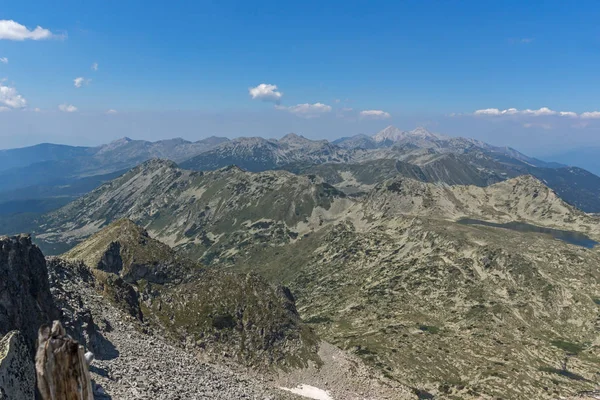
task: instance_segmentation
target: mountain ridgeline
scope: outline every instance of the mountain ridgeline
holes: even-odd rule
[[[288,135],[280,140],[248,138],[225,141],[182,162],[154,158],[143,162],[56,210],[31,216],[28,221],[33,240],[46,254],[60,256],[49,260],[49,273],[68,278],[76,274],[103,297],[101,311],[110,304],[143,333],[153,333],[213,361],[251,368],[262,373],[297,374],[321,385],[337,382],[335,399],[365,398],[343,390],[372,390],[376,398],[552,399],[579,395],[596,389],[600,344],[600,253],[600,217],[591,213],[598,202],[596,176],[585,171],[532,159],[510,148],[499,148],[469,139],[448,137],[419,129],[407,132],[390,127],[374,136],[359,136],[332,143]],[[532,229],[516,230],[515,223]],[[119,149],[128,141],[112,144]],[[563,240],[567,235],[581,240]]]
[[[387,170],[385,177],[400,175],[428,182],[437,183],[485,186],[521,175],[532,175],[543,181],[566,201],[586,212],[600,212],[600,177],[582,169],[543,161],[529,157],[513,149],[494,146],[475,140],[432,133],[423,128],[405,131],[390,126],[373,136],[361,135],[339,139],[331,143],[324,140],[314,141],[295,134],[289,134],[278,140],[257,137],[230,139],[213,137],[195,142],[175,139],[152,142],[124,138],[103,146],[86,148],[44,144],[27,148],[2,151],[0,161],[0,219],[6,220],[10,214],[25,212],[41,214],[61,206],[133,167],[151,158],[163,158],[176,162],[185,170],[210,171],[233,165],[251,172],[284,169],[296,173],[327,174],[326,182],[336,185],[345,179],[332,176],[332,169],[359,177],[355,183],[359,187],[380,178],[377,171]],[[346,181],[344,186],[351,192],[359,191],[348,186]],[[395,168],[389,169],[390,163],[395,163]],[[25,201],[29,202],[27,206],[19,206]]]

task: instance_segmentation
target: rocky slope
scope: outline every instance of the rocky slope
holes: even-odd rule
[[[182,170],[169,161],[151,160],[121,177],[45,217],[37,234],[37,238],[43,240],[50,251],[55,244],[75,243],[98,231],[101,227],[120,218],[129,218],[145,227],[152,235],[169,245],[182,249],[189,255],[206,263],[233,256],[247,245],[251,247],[278,243],[283,244],[290,242],[334,219],[352,203],[344,194],[320,180],[281,171],[270,171],[256,174],[243,171],[236,167],[232,167],[205,173]]]
[[[94,351],[96,359],[92,364],[91,371],[95,389],[94,394],[96,399],[122,399],[157,398],[174,400],[183,398],[190,399],[293,399],[282,392],[271,387],[265,382],[238,371],[199,361],[192,350],[184,348],[177,342],[168,339],[159,331],[133,317],[98,294],[98,286],[93,273],[85,273],[85,267],[55,258],[49,261],[49,271],[55,300],[64,311],[63,319],[69,326],[70,333],[88,348]]]
[[[452,186],[435,185],[404,178],[393,178],[380,184],[367,194],[361,204],[367,218],[373,220],[392,218],[399,215],[428,217],[437,219],[456,220],[463,218],[472,218],[498,222],[521,221],[528,222],[541,226],[585,232],[595,235],[599,234],[598,218],[586,214],[569,205],[559,198],[555,192],[533,177],[529,176],[522,176],[485,187],[467,186],[460,185]]]
[[[405,387],[381,377],[355,357],[346,355],[338,349],[324,343],[319,346],[319,357],[323,361],[318,367],[314,364],[305,369],[292,369],[287,372],[280,370],[273,374],[264,374],[233,367],[231,360],[225,365],[215,362],[214,358],[198,357],[198,349],[189,341],[183,346],[147,321],[143,323],[105,301],[102,296],[98,296],[93,276],[90,280],[72,263],[54,258],[48,264],[55,299],[67,312],[64,319],[74,321],[74,327],[91,326],[84,335],[74,332],[82,338],[82,343],[91,343],[96,355],[91,370],[96,386],[95,395],[97,399],[128,399],[148,398],[175,399],[246,399],[299,400],[303,398],[284,391],[280,387],[292,388],[302,383],[326,388],[335,400],[355,400],[367,398],[386,399],[416,399],[415,395]],[[84,338],[95,337],[92,342]]]
[[[399,381],[440,398],[554,398],[596,388],[600,360],[596,357],[600,338],[598,298],[600,291],[598,269],[600,259],[598,252],[560,243],[541,235],[528,235],[503,229],[461,226],[450,222],[413,217],[409,219],[396,219],[376,228],[360,229],[349,223],[340,224],[308,241],[295,243],[279,258],[274,252],[261,258],[270,260],[270,265],[263,265],[261,260],[245,260],[247,268],[259,269],[276,279],[281,275],[297,294],[300,313],[325,339],[353,352]],[[280,270],[274,275],[274,265],[280,265]]]
[[[318,362],[318,338],[302,323],[296,311],[293,294],[285,287],[273,288],[256,275],[243,275],[205,268],[176,255],[169,247],[149,237],[148,233],[128,220],[119,220],[96,234],[63,256],[67,261],[87,263],[99,286],[110,287],[115,285],[109,278],[116,275],[135,288],[135,296],[126,302],[128,307],[134,307],[141,310],[140,318],[153,323],[177,341],[204,354],[213,356],[225,354],[239,364],[253,365],[257,368],[266,368],[278,366],[306,366],[309,361]],[[120,298],[109,293],[108,299],[120,305],[124,305]]]

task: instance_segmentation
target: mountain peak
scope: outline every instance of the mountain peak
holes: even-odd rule
[[[409,131],[403,131],[396,127],[390,125],[375,135],[374,138],[376,142],[382,142],[388,140],[393,142],[397,142],[405,140],[424,140],[433,141],[447,138],[445,136],[433,133],[429,131],[424,127],[418,127],[413,130]]]
[[[374,135],[375,142],[382,142],[387,140],[396,141],[400,139],[403,133],[403,131],[398,128],[394,126],[390,125]]]
[[[110,142],[111,145],[118,145],[130,143],[134,140],[128,137],[123,137]]]
[[[294,133],[288,133],[277,142],[282,143],[284,143],[290,145],[300,145],[305,144],[312,141],[300,135],[298,135]]]
[[[67,260],[74,261],[81,261],[90,267],[119,275],[128,281],[133,282],[143,279],[157,283],[163,283],[180,280],[190,273],[195,267],[190,262],[178,259],[174,252],[169,246],[151,238],[146,230],[129,219],[118,219],[62,256]]]

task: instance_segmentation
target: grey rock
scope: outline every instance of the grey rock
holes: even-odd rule
[[[0,335],[4,335],[13,330],[20,330],[28,347],[33,355],[38,328],[58,317],[58,311],[55,306],[50,292],[46,262],[42,253],[37,246],[33,245],[29,235],[21,235],[17,236],[0,238]]]
[[[25,337],[18,331],[11,331],[0,340],[0,399],[5,400],[33,400],[35,395],[35,369]]]

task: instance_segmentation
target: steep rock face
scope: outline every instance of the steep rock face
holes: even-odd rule
[[[11,331],[7,335],[0,339],[0,400],[33,400],[35,393],[35,383],[36,381],[34,364],[24,336],[18,331]]]
[[[43,324],[48,323],[58,316],[58,312],[54,305],[49,288],[47,266],[43,255],[38,247],[32,244],[30,236],[26,235],[0,238],[0,334],[4,334],[15,329],[21,331],[26,341],[28,348],[33,351],[39,327]]]

